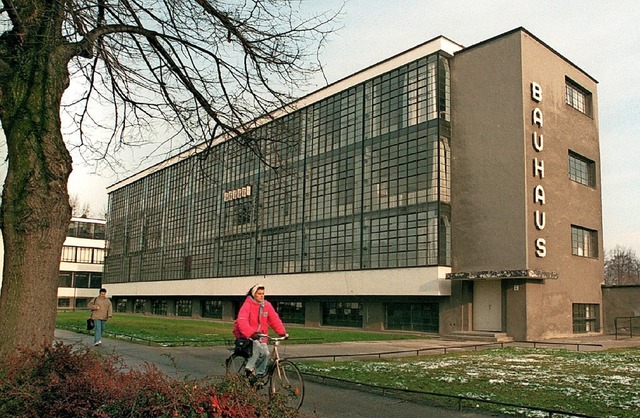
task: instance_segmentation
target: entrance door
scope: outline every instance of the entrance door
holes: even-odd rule
[[[477,331],[492,331],[497,332],[502,331],[502,288],[500,280],[491,280],[487,281],[475,281],[473,289],[473,329]]]

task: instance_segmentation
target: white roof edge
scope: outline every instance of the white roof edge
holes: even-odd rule
[[[289,104],[285,108],[276,110],[268,116],[262,117],[250,124],[252,129],[274,119],[310,105],[344,90],[428,55],[440,51],[453,55],[464,47],[443,36],[439,36],[415,47],[391,57],[342,79],[307,95]],[[203,143],[152,166],[106,188],[108,194],[162,169],[175,164],[204,150],[208,145]],[[229,135],[223,134],[216,138],[211,146],[217,145],[227,140]]]
[[[73,216],[71,219],[71,221],[78,221],[90,223],[97,223],[106,224],[106,220],[97,218],[91,218],[79,217]]]

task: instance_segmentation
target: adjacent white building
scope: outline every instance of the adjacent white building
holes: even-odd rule
[[[106,221],[101,219],[79,218],[71,218],[71,220],[63,248],[61,257],[58,290],[58,309],[73,309],[86,307],[88,300],[96,296],[102,284],[102,276],[104,263],[105,245],[105,227]]]

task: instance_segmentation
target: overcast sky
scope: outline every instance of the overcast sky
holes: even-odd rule
[[[333,82],[430,39],[442,35],[464,46],[469,46],[521,26],[525,28],[598,81],[604,236],[605,250],[620,245],[633,249],[640,255],[640,164],[636,162],[640,153],[640,31],[640,1],[516,1],[512,0],[492,1],[347,0],[340,23],[343,29],[330,37],[322,59],[328,81]],[[107,197],[105,187],[117,181],[117,177],[88,175],[92,169],[76,165],[70,181],[70,194],[79,196],[81,202],[88,202],[96,213],[106,208]],[[302,7],[338,7],[341,2],[330,0],[302,0]],[[123,179],[134,172],[119,175]]]

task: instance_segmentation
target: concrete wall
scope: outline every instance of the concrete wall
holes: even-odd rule
[[[523,268],[526,264],[525,226],[526,222],[523,204],[525,197],[525,171],[522,110],[522,90],[519,36],[511,36],[455,55],[451,65],[452,137],[451,145],[452,165],[452,271],[510,270]]]
[[[603,308],[602,314],[605,334],[615,334],[615,318],[620,317],[627,317],[640,316],[640,285],[626,285],[622,286],[602,286]],[[634,334],[639,330],[635,327],[640,327],[640,320],[634,320]]]

